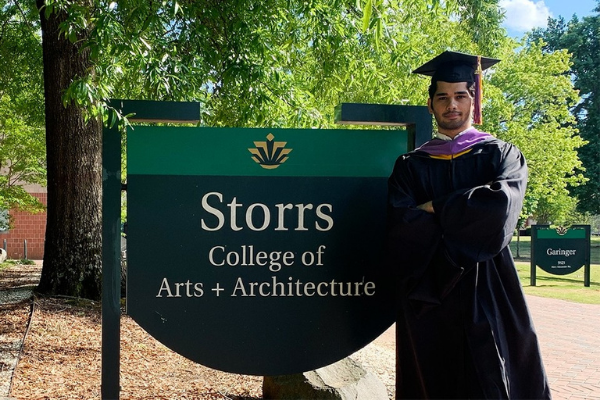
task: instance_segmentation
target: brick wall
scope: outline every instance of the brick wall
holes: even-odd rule
[[[21,259],[25,258],[25,249],[24,242],[26,239],[27,245],[27,258],[31,260],[39,260],[43,259],[46,222],[46,213],[33,214],[12,210],[9,212],[13,219],[13,228],[5,233],[0,233],[0,246],[4,248],[6,240],[6,247],[8,258],[13,259]],[[45,205],[47,205],[47,193],[30,193],[41,201]]]

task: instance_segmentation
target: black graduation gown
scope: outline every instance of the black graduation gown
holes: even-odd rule
[[[397,161],[389,182],[388,257],[398,275],[397,362],[397,399],[449,398],[524,399],[549,399],[550,394],[535,332],[508,245],[519,216],[527,183],[527,167],[524,157],[515,146],[491,137],[472,147],[466,154],[456,155],[449,159],[437,159],[419,150],[401,156]],[[432,199],[435,215],[415,207]]]

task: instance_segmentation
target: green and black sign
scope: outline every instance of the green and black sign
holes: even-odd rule
[[[407,151],[406,132],[395,130],[318,130],[138,127],[128,132],[128,264],[127,313],[162,344],[199,363],[228,372],[261,375],[277,375],[307,371],[335,362],[368,344],[392,324],[395,317],[393,275],[384,268],[383,258],[386,212],[387,180],[397,156]]]
[[[584,281],[585,286],[590,286],[590,265],[591,231],[589,225],[575,225],[568,229],[563,227],[551,228],[547,225],[532,225],[532,231],[531,244],[532,248],[531,267],[531,285],[535,287],[535,278],[536,266],[538,266],[547,272],[556,275],[564,275],[573,273],[585,266]]]

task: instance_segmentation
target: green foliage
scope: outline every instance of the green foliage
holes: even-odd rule
[[[39,201],[24,190],[22,185],[29,184],[45,185],[45,150],[43,120],[42,60],[41,54],[40,39],[37,33],[37,25],[33,22],[34,14],[11,1],[0,3],[2,11],[0,18],[0,210],[7,210],[15,208],[32,212],[42,211],[43,207]]]
[[[35,265],[35,261],[27,259],[21,259],[19,260],[7,260],[2,263],[0,263],[0,270],[11,267],[11,266],[22,265]]]
[[[194,100],[202,103],[203,123],[208,125],[324,127],[332,124],[334,106],[342,101],[395,102],[399,100],[415,101],[424,98],[414,87],[426,87],[425,81],[409,76],[411,69],[419,62],[448,47],[476,50],[475,41],[490,47],[502,39],[497,1],[467,0],[445,2],[416,0],[314,1],[265,0],[260,2],[229,0],[213,6],[200,2],[152,2],[129,0],[111,3],[96,1],[93,7],[83,7],[66,0],[46,0],[45,16],[64,11],[69,17],[63,27],[64,36],[74,41],[88,33],[87,45],[95,62],[94,71],[74,82],[64,95],[64,104],[88,105],[92,113],[104,111],[106,98],[146,98],[160,100]]]
[[[490,85],[485,86],[487,101],[484,129],[495,133],[501,138],[517,145],[525,155],[529,168],[529,182],[523,215],[536,217],[540,223],[564,221],[574,208],[576,201],[569,196],[568,187],[577,185],[584,181],[581,168],[581,163],[577,156],[577,149],[584,144],[575,127],[575,119],[568,111],[579,99],[570,79],[565,73],[569,68],[569,56],[566,52],[544,53],[539,42],[519,51],[508,51],[503,55],[504,61],[496,67],[490,80]]]
[[[581,101],[572,107],[572,112],[577,119],[577,124],[581,137],[586,140],[587,144],[579,149],[579,156],[585,169],[585,176],[588,180],[584,185],[573,187],[572,191],[578,198],[578,209],[582,212],[589,212],[593,214],[600,214],[600,104],[598,97],[600,90],[600,65],[597,61],[597,52],[600,45],[600,15],[592,15],[581,20],[574,16],[570,21],[565,22],[564,18],[549,19],[548,28],[534,30],[528,39],[530,44],[543,39],[545,52],[565,50],[572,54],[572,63],[569,73],[573,80],[576,88],[580,91]]]
[[[504,19],[504,14],[498,0],[457,0],[461,25],[465,26],[471,37],[473,42],[478,45],[479,54],[491,55],[496,53],[498,49],[502,47],[506,41],[506,33],[501,25]]]
[[[576,151],[586,143],[577,134],[575,120],[568,111],[580,101],[567,75],[570,59],[566,52],[551,55],[543,54],[540,44],[534,44],[523,50],[518,49],[520,45],[507,37],[500,24],[503,17],[496,1],[460,0],[455,2],[386,2],[387,12],[383,18],[382,3],[373,1],[366,2],[362,28],[380,39],[376,55],[383,58],[378,68],[384,78],[392,78],[399,91],[386,87],[389,98],[384,95],[379,101],[391,103],[404,99],[413,104],[425,104],[428,80],[410,75],[410,70],[445,50],[450,49],[500,58],[504,60],[485,75],[484,125],[481,129],[517,145],[526,156],[530,170],[530,177],[523,216],[533,216],[544,221],[566,221],[571,219],[576,202],[567,189],[585,182],[582,166]],[[418,19],[395,19],[400,10],[408,10],[406,15],[420,15]],[[387,58],[386,53],[394,54],[398,56]],[[382,20],[383,28],[377,27]],[[365,97],[369,100],[371,93]]]

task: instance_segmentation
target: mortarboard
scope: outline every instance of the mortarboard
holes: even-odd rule
[[[439,81],[449,82],[453,83],[458,82],[476,82],[474,119],[474,123],[481,124],[482,120],[481,115],[482,83],[482,72],[500,61],[501,60],[450,51],[445,51],[428,62],[413,71],[413,73],[430,76],[432,83]]]

